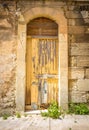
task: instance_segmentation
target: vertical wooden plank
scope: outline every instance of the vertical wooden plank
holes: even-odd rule
[[[40,53],[40,41],[41,40],[37,39],[37,74],[40,74],[41,73],[40,68],[40,62],[39,64],[40,60],[40,55],[39,57]]]
[[[53,82],[53,99],[55,102],[55,82]]]
[[[56,85],[56,100],[58,103],[58,80],[57,78]]]
[[[49,65],[48,57],[48,53],[46,55],[47,64],[46,65],[47,75],[48,73],[48,63]],[[46,39],[46,44],[47,48],[46,49],[48,49],[48,39]],[[47,50],[45,51],[48,52]]]
[[[55,100],[53,98],[53,82],[51,77],[51,92],[52,96],[51,97],[51,101]]]
[[[51,93],[50,89],[51,91],[50,87],[51,85],[49,79],[48,82],[48,95],[49,93],[48,97],[48,101],[50,104],[51,100]]]
[[[53,74],[53,70],[52,67],[53,63],[52,61],[53,55],[52,57],[53,52],[52,47],[52,40],[50,38],[50,73]]]
[[[59,52],[58,48],[59,50],[58,44],[58,40],[56,40],[56,67],[55,65],[56,70],[56,74],[58,74],[58,57]]]
[[[36,39],[32,39],[32,75],[31,88],[31,104],[37,104],[38,102],[38,81],[36,77],[37,72],[36,67],[37,69],[37,44],[38,40]]]
[[[26,53],[27,51],[26,58],[26,105],[30,105],[31,103],[31,80],[32,76],[31,78],[32,68],[32,64],[31,60],[32,56],[31,54],[32,46],[32,40],[33,39],[29,38],[27,40],[27,44]]]
[[[54,53],[53,51],[54,55],[53,53],[54,57],[53,66],[54,74],[56,74],[55,69],[55,65],[56,53],[56,42],[54,38],[54,45],[53,43],[54,49]]]

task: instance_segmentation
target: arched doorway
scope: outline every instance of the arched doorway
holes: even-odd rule
[[[39,109],[39,108],[43,109],[48,107],[48,106],[53,100],[58,102],[58,58],[58,26],[56,22],[48,18],[43,17],[39,17],[30,21],[27,25],[27,37],[26,56],[26,96],[25,101],[26,105],[26,109]]]
[[[16,82],[16,110],[19,111],[25,111],[25,107],[26,99],[25,101],[26,95],[26,55],[27,35],[27,24],[33,19],[39,17],[44,17],[42,16],[49,18],[53,20],[55,20],[58,25],[58,36],[59,48],[58,46],[59,52],[59,57],[58,55],[59,60],[58,76],[58,100],[59,106],[60,106],[64,109],[68,109],[68,36],[67,19],[65,18],[63,10],[61,8],[57,9],[47,7],[43,6],[45,7],[41,6],[43,7],[35,7],[30,9],[22,14],[21,12],[18,23],[18,27],[17,46],[17,65]]]

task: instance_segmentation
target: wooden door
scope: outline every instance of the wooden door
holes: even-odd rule
[[[26,68],[27,75],[26,80],[26,108],[32,109],[45,108],[54,100],[57,101],[58,97],[58,39],[54,38],[28,38],[27,41],[27,47]]]

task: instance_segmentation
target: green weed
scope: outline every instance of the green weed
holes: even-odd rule
[[[60,118],[58,117],[61,116],[63,113],[63,111],[60,107],[59,109],[57,102],[53,101],[48,108],[48,112],[43,112],[40,114],[44,117],[50,117],[54,119]]]
[[[16,116],[17,118],[21,118],[21,114],[18,112],[16,112]]]
[[[85,115],[89,114],[89,109],[87,105],[88,104],[80,103],[76,104],[74,103],[70,103],[69,106],[69,114],[74,114]]]
[[[5,113],[5,114],[2,115],[3,119],[3,120],[7,120],[10,115]]]

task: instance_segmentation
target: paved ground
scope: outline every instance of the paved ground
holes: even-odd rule
[[[29,115],[26,117],[22,116],[21,118],[11,117],[10,117],[6,120],[2,120],[4,119],[0,118],[0,130],[89,130],[89,116],[80,116],[76,115],[76,116],[74,115],[70,116],[72,115],[67,115],[63,118],[65,119],[53,119],[41,117],[40,115]]]

